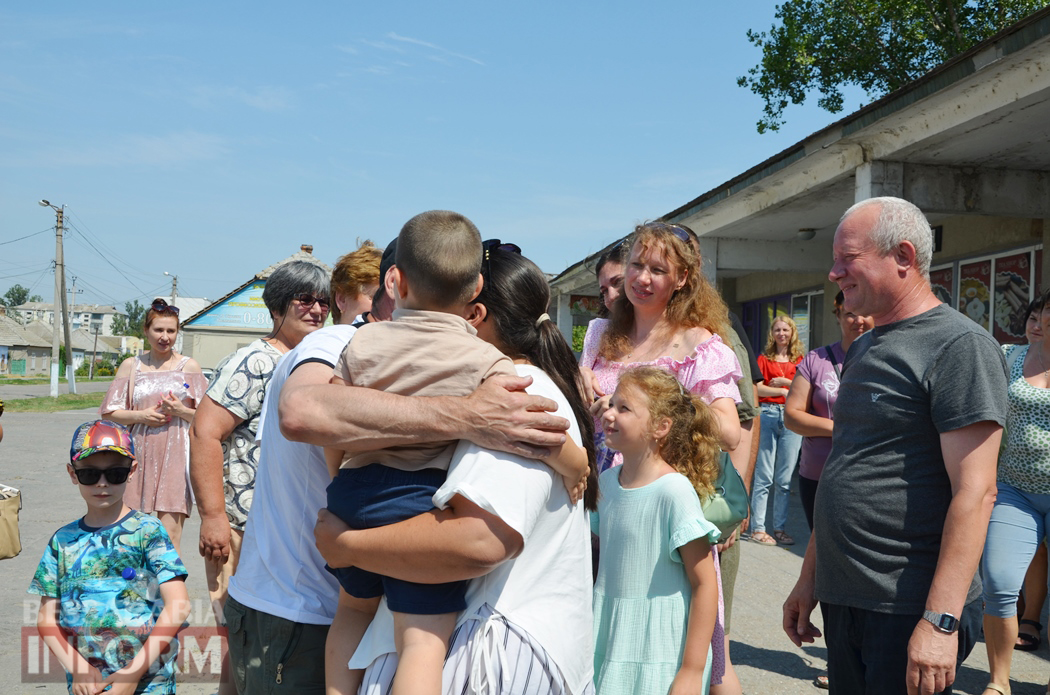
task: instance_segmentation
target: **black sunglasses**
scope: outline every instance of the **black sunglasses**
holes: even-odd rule
[[[106,469],[90,468],[74,468],[74,472],[78,480],[81,485],[94,485],[98,483],[100,478],[104,476],[109,484],[118,485],[126,482],[131,472],[131,466],[125,467],[114,467]]]
[[[155,312],[161,313],[170,312],[177,316],[179,315],[180,311],[178,307],[173,305],[168,304],[164,299],[157,299],[152,303],[151,307]]]
[[[486,276],[490,275],[491,266],[490,265],[490,255],[492,250],[502,251],[521,255],[521,250],[518,245],[511,243],[505,243],[498,239],[491,239],[482,242],[483,254],[483,271]]]
[[[309,293],[301,292],[293,295],[292,299],[296,301],[306,309],[309,309],[316,303],[320,305],[321,309],[327,312],[330,307],[330,300],[314,296]]]

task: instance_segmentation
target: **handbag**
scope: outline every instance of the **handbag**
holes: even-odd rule
[[[21,547],[18,524],[18,515],[21,508],[21,497],[19,489],[0,484],[0,559],[13,558],[21,552]]]
[[[726,539],[744,519],[748,517],[750,509],[749,497],[743,480],[730,459],[728,453],[722,451],[719,463],[721,472],[713,484],[714,493],[701,502],[705,518],[719,528],[722,539]]]

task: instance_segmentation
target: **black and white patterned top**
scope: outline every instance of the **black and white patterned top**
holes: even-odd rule
[[[218,366],[207,394],[211,399],[242,421],[222,443],[225,503],[227,516],[233,529],[243,530],[251,505],[259,456],[259,447],[256,441],[256,434],[266,390],[281,352],[260,338],[230,354]]]

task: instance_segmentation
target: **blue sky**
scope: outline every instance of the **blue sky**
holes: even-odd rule
[[[514,241],[547,272],[556,273],[631,229],[637,222],[664,214],[839,118],[810,104],[790,108],[780,134],[756,134],[761,101],[735,83],[759,58],[744,33],[773,23],[773,2],[440,3],[256,2],[92,3],[62,1],[5,6],[0,17],[0,294],[16,282],[51,300],[54,233],[9,242],[54,227],[54,213],[36,204],[41,197],[68,208],[67,272],[78,275],[78,301],[108,303],[150,298],[171,288],[165,270],[179,276],[179,294],[217,298],[307,242],[328,263],[367,237],[384,246],[408,218],[428,208],[456,209],[474,220],[485,237]],[[863,95],[853,93],[846,110],[858,108]]]

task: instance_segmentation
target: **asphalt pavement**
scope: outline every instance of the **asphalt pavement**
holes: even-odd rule
[[[34,626],[38,599],[25,593],[46,543],[56,529],[84,514],[83,501],[64,471],[72,432],[77,425],[94,417],[93,409],[46,414],[9,412],[2,417],[4,437],[0,445],[0,482],[22,489],[23,506],[20,519],[22,553],[14,558],[0,561],[0,674],[5,675],[3,692],[46,694],[66,693],[65,684],[32,682],[28,666],[41,660],[31,658],[38,644],[23,636],[23,629]],[[781,630],[781,604],[797,578],[807,535],[804,517],[797,496],[793,494],[788,532],[801,542],[791,547],[769,547],[744,541],[732,622],[731,655],[747,695],[820,693],[811,683],[825,666],[826,648],[821,640],[800,649],[793,646]],[[202,561],[195,548],[200,521],[194,516],[187,521],[182,555],[190,573],[187,586],[194,606],[189,623],[204,635],[213,624],[208,607]],[[1036,653],[1015,652],[1012,684],[1015,695],[1043,695],[1050,672],[1046,639]],[[979,695],[988,679],[984,644],[979,642],[958,675],[955,693]],[[195,674],[209,667],[207,647],[203,637],[185,668]],[[203,695],[215,692],[215,684],[202,682],[199,675],[195,682],[179,682],[179,693]]]
[[[15,380],[6,380],[0,381],[0,400],[10,400],[50,396],[50,384],[23,384]],[[82,394],[100,392],[105,392],[109,388],[111,380],[105,381],[92,381],[76,382],[77,393]],[[70,393],[67,382],[59,382],[59,394],[66,394]]]

